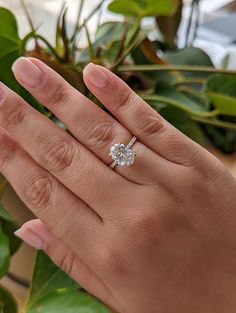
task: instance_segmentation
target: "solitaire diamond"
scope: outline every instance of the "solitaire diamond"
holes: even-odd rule
[[[135,160],[135,156],[136,156],[132,149],[131,149],[123,144],[119,143],[117,144],[115,144],[111,147],[109,155],[111,156],[114,161],[116,161],[116,164],[119,165],[123,167],[127,167],[133,164]]]

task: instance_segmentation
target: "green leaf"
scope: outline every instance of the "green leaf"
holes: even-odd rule
[[[1,286],[0,287],[0,313],[17,313],[18,311],[17,305],[16,301],[10,292]]]
[[[166,52],[164,56],[168,63],[175,65],[184,65],[201,66],[205,66],[214,67],[214,66],[209,56],[202,50],[198,48],[193,47],[189,47],[184,49],[179,50],[176,52]],[[209,76],[209,73],[185,73],[185,76],[189,76],[202,77]]]
[[[2,222],[0,222],[0,278],[4,276],[8,269],[10,260],[10,247],[9,240],[5,233],[3,231],[2,226]]]
[[[150,0],[146,0],[147,6],[145,14],[145,16],[170,16],[174,14],[176,10],[177,6],[177,1],[175,0],[160,0],[156,1]]]
[[[0,7],[0,22],[1,20],[0,27],[0,36],[2,36],[8,38],[12,40],[17,41],[19,40],[17,27],[17,23],[15,17],[12,13],[12,12],[6,9],[7,8]]]
[[[182,19],[183,1],[184,0],[179,0],[178,8],[173,16],[162,16],[156,17],[156,21],[157,25],[164,36],[165,38],[165,43],[168,47],[172,49],[176,47],[177,33]]]
[[[43,252],[39,252],[37,256],[33,277],[31,290],[25,313],[34,313],[40,311],[46,313],[108,313],[104,306],[97,300],[84,291],[70,278],[63,272],[53,264],[47,256]]]
[[[138,18],[138,19],[142,17],[144,13],[142,9],[139,4],[132,0],[115,0],[109,4],[108,9],[113,12],[116,13],[121,14],[125,16],[129,16],[133,17]]]
[[[9,242],[10,254],[12,255],[17,251],[21,244],[21,240],[13,234],[19,228],[17,224],[12,218],[8,212],[4,208],[1,204],[0,206],[0,221],[2,229],[2,230],[4,233],[8,238]]]
[[[169,122],[183,133],[196,142],[202,145],[203,147],[205,144],[205,140],[204,135],[201,129],[197,123],[191,119],[189,115],[185,112],[179,109],[171,107],[167,105],[165,105],[160,107],[160,109],[157,109],[160,114]]]
[[[204,92],[214,106],[218,110],[219,114],[219,115],[223,115],[236,116],[236,76],[230,75],[215,75],[208,80],[204,88]]]
[[[173,99],[173,100],[177,100],[180,103],[182,103],[183,108],[190,109],[191,109],[195,112],[202,112],[207,111],[205,106],[204,106],[199,102],[194,101],[185,95],[181,92],[179,92],[176,88],[165,82],[158,82],[156,88],[155,93],[161,96]]]
[[[148,16],[172,15],[175,11],[177,6],[175,0],[160,0],[156,1],[150,0],[114,0],[108,6],[109,10],[115,13],[121,14],[125,16],[129,16],[138,19]]]

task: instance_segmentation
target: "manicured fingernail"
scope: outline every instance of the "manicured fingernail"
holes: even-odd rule
[[[99,88],[103,88],[107,86],[109,81],[109,79],[107,75],[105,73],[101,66],[98,66],[92,63],[89,63],[85,68],[83,72],[84,76],[88,80],[96,87]]]
[[[45,243],[41,237],[29,228],[23,226],[23,227],[17,230],[14,234],[25,242],[29,245],[38,250],[44,250],[45,248]]]
[[[38,85],[39,85],[43,78],[44,74],[42,70],[28,59],[24,57],[20,57],[20,58],[16,60],[12,67],[12,71],[13,71],[17,79],[26,84],[30,87],[34,88]]]

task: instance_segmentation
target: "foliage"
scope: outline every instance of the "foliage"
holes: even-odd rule
[[[236,152],[236,72],[223,69],[216,69],[208,55],[201,50],[187,45],[182,51],[178,47],[178,30],[181,20],[183,5],[183,0],[116,0],[110,1],[109,10],[124,17],[122,21],[115,21],[98,24],[94,39],[91,35],[87,25],[89,20],[101,11],[104,1],[100,1],[85,20],[81,21],[81,13],[86,0],[81,0],[79,5],[78,16],[73,32],[69,34],[67,28],[67,9],[64,4],[57,19],[55,45],[50,44],[35,28],[25,7],[26,12],[31,26],[31,32],[21,39],[18,34],[18,28],[16,20],[12,12],[0,7],[0,80],[10,87],[27,101],[35,109],[57,122],[56,118],[16,82],[11,70],[12,63],[20,56],[33,56],[42,60],[64,77],[68,82],[81,92],[101,105],[86,88],[82,79],[82,71],[88,62],[92,62],[106,66],[117,74],[137,92],[145,100],[166,119],[185,134],[200,144],[205,145],[208,140],[223,152],[229,153]],[[33,313],[41,311],[48,313],[58,312],[102,313],[108,312],[103,305],[83,290],[50,262],[46,256],[41,253],[37,257],[29,300],[26,306],[25,313]],[[13,235],[16,225],[7,212],[1,206],[0,211],[0,277],[6,274],[10,261],[10,257],[18,248],[20,243]],[[0,287],[0,313],[16,313],[16,305],[11,295],[4,289]],[[141,22],[143,18],[154,16],[158,29],[144,29]],[[193,6],[189,22],[189,26],[193,21],[193,15],[198,13],[199,0],[193,0]],[[80,40],[83,33],[87,37],[87,47],[81,47]],[[0,197],[7,182],[0,176]],[[190,26],[186,32],[186,43],[191,42]],[[149,35],[150,31],[162,34],[153,40]],[[35,48],[30,50],[27,45],[32,39],[35,43]]]
[[[32,313],[41,311],[45,313],[62,313],[66,312],[71,313],[108,313],[104,306],[97,300],[87,293],[63,272],[55,266],[43,252],[39,252],[37,256],[33,278],[34,283],[31,290],[29,300],[26,306],[25,313]]]

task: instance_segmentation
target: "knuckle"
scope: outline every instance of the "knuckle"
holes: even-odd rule
[[[75,254],[69,249],[65,249],[64,253],[58,264],[61,269],[70,276],[72,275],[72,271],[74,266],[75,260]]]
[[[11,141],[8,140],[10,139],[6,136],[4,135],[0,135],[2,136],[1,140],[0,157],[0,164],[1,168],[4,167],[5,164],[13,159],[16,153],[17,148],[17,144],[15,142]]]
[[[135,102],[136,100],[136,95],[128,88],[124,88],[126,89],[122,92],[117,94],[116,97],[116,104],[117,108],[122,109],[129,106],[131,102]]]
[[[102,122],[95,126],[89,136],[87,143],[89,147],[95,147],[101,149],[105,147],[112,142],[115,136],[114,135],[114,124],[113,126],[110,122],[104,123]]]
[[[49,90],[47,96],[47,102],[49,106],[54,106],[67,103],[69,101],[71,92],[69,87],[64,84],[66,83],[58,83]]]
[[[142,130],[142,134],[143,136],[147,136],[154,135],[158,133],[159,134],[164,131],[165,131],[165,127],[163,122],[159,117],[154,114],[150,114],[144,117],[143,121],[140,121],[140,129]]]
[[[114,247],[103,247],[101,250],[101,254],[100,258],[99,258],[103,266],[105,265],[109,272],[116,273],[120,275],[124,274],[125,276],[126,271],[125,269],[124,260],[121,256],[115,249]]]
[[[25,117],[25,113],[21,105],[20,104],[18,105],[19,104],[12,106],[7,106],[7,108],[4,115],[5,115],[5,122],[6,122],[8,126],[14,126],[21,123],[24,119]]]
[[[24,189],[23,192],[25,195],[27,200],[30,204],[32,206],[36,209],[41,209],[49,206],[52,200],[53,188],[53,183],[49,175],[45,175],[41,174],[43,175],[36,175],[28,177],[22,185]]]
[[[51,138],[45,143],[41,146],[41,155],[43,164],[51,171],[56,172],[61,172],[63,171],[70,166],[73,161],[73,160],[75,153],[74,145],[73,141],[60,139],[62,138],[60,137],[55,137]]]

